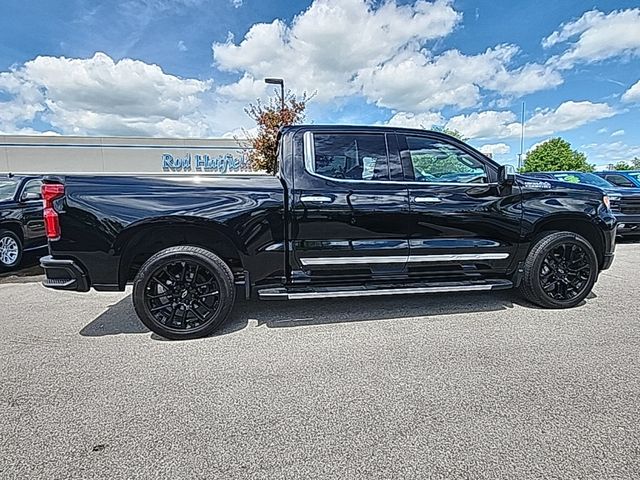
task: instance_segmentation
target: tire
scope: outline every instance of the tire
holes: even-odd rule
[[[520,293],[529,301],[543,308],[558,309],[569,308],[577,306],[589,295],[598,276],[599,268],[597,256],[592,245],[584,238],[576,233],[568,232],[551,232],[535,241],[525,261],[523,278],[520,287]]]
[[[0,229],[0,269],[11,270],[19,266],[22,260],[23,252],[23,245],[20,239],[12,230]]]
[[[224,323],[232,309],[235,301],[235,287],[233,275],[228,265],[216,255],[206,249],[190,246],[180,246],[165,249],[155,254],[141,267],[134,281],[133,292],[133,302],[136,313],[145,326],[155,333],[163,337],[176,340],[200,338],[210,335]]]

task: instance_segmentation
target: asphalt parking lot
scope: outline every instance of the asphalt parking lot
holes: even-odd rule
[[[640,245],[620,244],[613,268],[603,274],[587,304],[568,311],[543,311],[523,303],[511,293],[266,303],[246,302],[236,307],[231,322],[220,335],[195,341],[168,342],[150,333],[137,321],[127,293],[58,293],[41,288],[36,267],[28,274],[0,278],[1,355],[0,382],[0,479],[134,478],[268,478],[285,479],[334,478],[565,478],[569,479],[640,478]]]

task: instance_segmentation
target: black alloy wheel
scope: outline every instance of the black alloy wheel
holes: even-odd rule
[[[597,256],[593,247],[585,238],[578,234],[571,232],[549,232],[535,241],[531,248],[524,264],[524,273],[520,288],[522,295],[531,302],[545,308],[570,308],[578,305],[590,294],[599,272],[599,266]]]
[[[235,298],[235,287],[232,273],[227,265],[218,257],[210,251],[197,247],[172,247],[156,254],[145,263],[136,277],[133,296],[135,309],[142,322],[151,330],[161,336],[172,339],[186,339],[207,336],[222,324],[233,306]]]
[[[544,292],[553,299],[561,301],[569,301],[581,295],[588,284],[591,276],[592,266],[586,250],[582,245],[575,243],[562,243],[547,253],[543,260],[540,272],[540,283]]]

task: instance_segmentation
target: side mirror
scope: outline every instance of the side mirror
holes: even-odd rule
[[[500,165],[498,172],[498,180],[501,185],[510,186],[514,185],[516,176],[515,168],[511,165]]]
[[[33,192],[25,192],[21,197],[21,201],[25,202],[28,201],[42,200],[42,196],[37,193]]]

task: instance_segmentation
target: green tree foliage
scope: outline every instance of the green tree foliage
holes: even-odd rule
[[[640,158],[636,157],[633,157],[635,158],[629,161],[623,161],[619,162],[614,166],[615,170],[640,170]]]
[[[465,142],[469,139],[462,134],[462,133],[457,130],[453,129],[449,129],[445,127],[441,126],[433,126],[432,130],[438,132],[446,134],[456,138],[461,141]]]
[[[577,171],[590,172],[594,170],[593,165],[589,164],[584,153],[572,150],[569,142],[560,138],[553,138],[539,145],[535,148],[527,153],[524,165],[520,172],[561,171]]]
[[[258,170],[264,170],[270,174],[275,174],[278,170],[278,162],[277,151],[278,145],[277,136],[280,128],[284,126],[298,124],[304,120],[306,105],[310,98],[305,94],[299,99],[290,91],[285,94],[285,103],[282,109],[280,95],[270,97],[268,103],[265,104],[259,100],[245,108],[245,112],[256,122],[259,133],[255,136],[247,135],[252,148],[248,155],[253,167]]]

